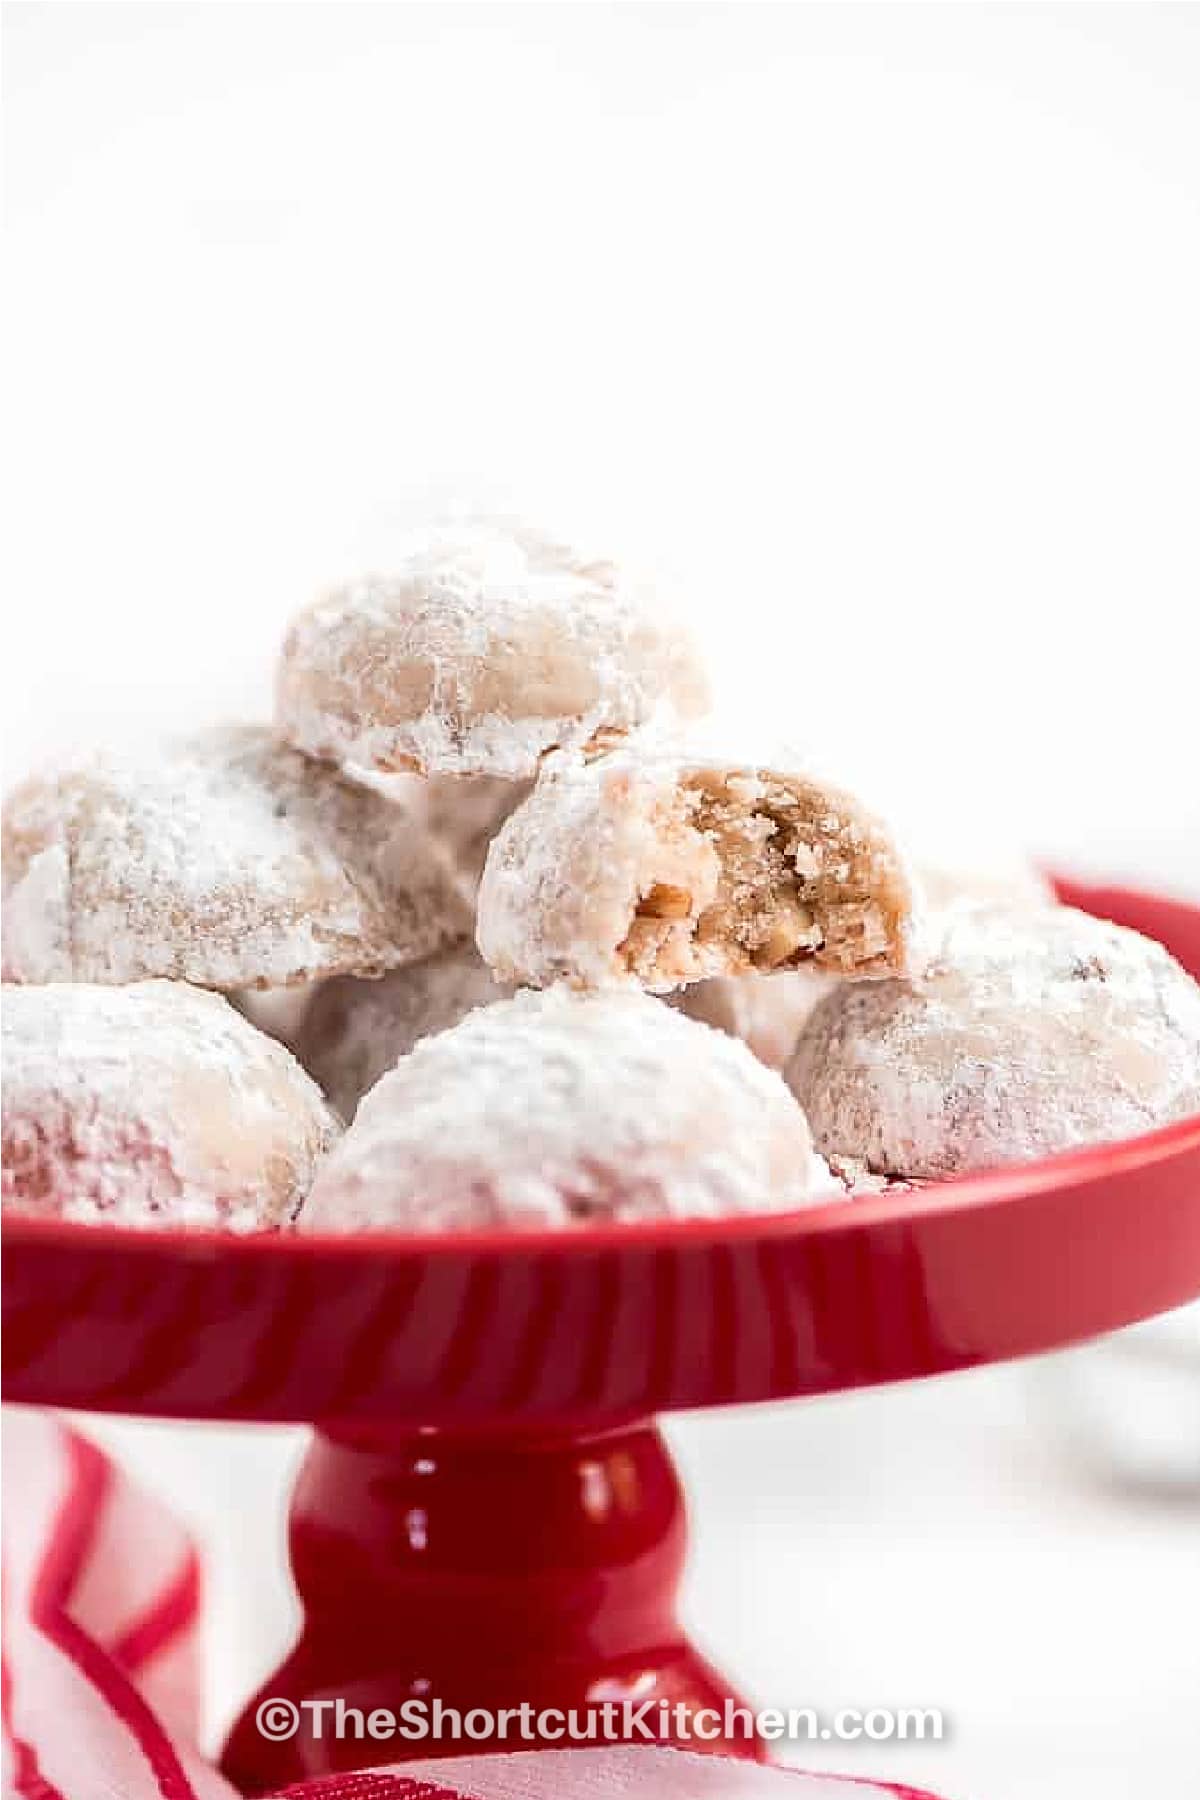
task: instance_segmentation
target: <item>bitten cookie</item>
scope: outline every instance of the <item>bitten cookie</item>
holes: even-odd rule
[[[315,1084],[283,1047],[259,1033],[221,997],[184,984],[153,981],[120,988],[62,984],[5,988],[3,1009],[3,1207],[47,1217],[138,1226],[201,1225],[241,1232],[278,1226],[292,1219],[339,1128]]]
[[[942,941],[920,981],[841,986],[821,1002],[803,1031],[785,1076],[810,1118],[817,1146],[826,1156],[859,1159],[878,1174],[936,1178],[1031,1159],[1075,1146],[1127,1137],[1200,1109],[1200,988],[1161,947],[1133,932],[1066,908],[959,907],[944,916]]]
[[[527,991],[472,1013],[451,1030],[424,1040],[367,1094],[338,1151],[327,1161],[300,1216],[300,1230],[339,1232],[375,1229],[426,1232],[496,1226],[527,1228],[789,1209],[808,1202],[815,1174],[804,1116],[778,1075],[763,1068],[743,1045],[637,993],[582,994],[559,988],[540,993]]]
[[[217,988],[284,986],[326,973],[381,973],[470,932],[470,908],[433,839],[399,807],[299,755],[262,727],[214,729],[139,755],[100,754],[48,778],[33,778],[12,793],[4,810],[4,968],[7,979],[24,982],[77,980],[117,984],[159,976]]]
[[[297,1032],[295,1048],[300,1061],[316,1079],[343,1119],[351,1120],[363,1095],[423,1038],[452,1027],[474,1009],[506,998],[510,990],[498,984],[470,942],[447,949],[375,981],[343,976],[321,984],[307,1006]]]
[[[415,540],[409,558],[393,574],[367,577],[328,593],[295,619],[286,637],[277,674],[277,720],[282,731],[298,748],[352,770],[529,778],[551,746],[584,746],[600,734],[623,733],[663,711],[691,719],[708,706],[707,682],[691,639],[658,598],[608,561],[591,560],[537,532],[504,521],[482,520],[432,529]]]
[[[561,979],[585,988],[634,983],[658,994],[711,976],[795,968],[807,963],[841,975],[873,976],[909,972],[917,954],[916,897],[904,859],[886,827],[849,795],[813,776],[685,758],[633,747],[588,761],[565,756],[548,759],[529,798],[511,814],[489,849],[478,901],[477,941],[485,959],[501,979],[545,986]]]

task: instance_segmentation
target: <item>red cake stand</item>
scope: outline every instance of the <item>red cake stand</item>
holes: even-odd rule
[[[262,1692],[299,1701],[339,1697],[366,1712],[424,1696],[460,1708],[589,1706],[605,1700],[663,1698],[691,1710],[723,1701],[731,1690],[680,1634],[672,1609],[684,1548],[684,1515],[676,1476],[651,1419],[663,1410],[743,1404],[928,1376],[1060,1346],[1173,1307],[1200,1294],[1200,1116],[1137,1139],[911,1193],[878,1195],[790,1214],[524,1234],[248,1238],[15,1221],[5,1229],[6,1397],[19,1402],[190,1418],[319,1422],[292,1504],[289,1543],[305,1621],[299,1644]],[[257,1730],[252,1702],[225,1749],[225,1771],[245,1793],[404,1754],[404,1745],[307,1731],[275,1744]],[[1061,883],[1063,898],[1155,936],[1200,975],[1200,909],[1138,893]],[[722,1749],[756,1755],[758,1746],[736,1735]]]

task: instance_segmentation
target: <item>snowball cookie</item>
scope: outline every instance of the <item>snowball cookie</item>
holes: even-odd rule
[[[835,973],[869,976],[908,972],[914,962],[914,890],[903,860],[887,829],[848,794],[812,776],[677,757],[672,753],[632,746],[589,761],[562,755],[548,760],[529,798],[508,818],[489,849],[478,901],[477,940],[485,959],[502,979],[544,986],[558,980],[594,987],[634,982],[655,993],[720,974],[794,968],[809,961]]]
[[[841,986],[820,1003],[801,1036],[785,1077],[809,1115],[818,1147],[824,1154],[859,1159],[875,1172],[906,1177],[939,1177],[1032,1158],[1071,1147],[1130,1136],[1200,1108],[1200,989],[1157,943],[1068,908],[1030,909],[983,907],[953,909],[944,918],[942,940],[921,981]]]
[[[301,1020],[294,1047],[303,1066],[313,1075],[343,1119],[351,1120],[364,1093],[423,1037],[448,1029],[474,1009],[506,998],[510,990],[498,984],[472,944],[465,942],[374,981],[341,976],[319,985]]]
[[[602,732],[626,732],[664,709],[689,718],[705,711],[709,694],[697,651],[658,597],[608,561],[593,560],[520,524],[484,519],[432,528],[413,540],[411,552],[394,574],[366,577],[326,594],[294,620],[284,644],[277,679],[277,719],[286,736],[301,749],[351,769],[530,777],[542,752],[555,745],[583,746]]]
[[[816,1004],[836,983],[836,977],[821,974],[810,964],[803,968],[764,975],[753,971],[734,976],[717,977],[674,991],[666,1001],[690,1017],[742,1040],[763,1064],[781,1070],[793,1051],[800,1031]]]
[[[373,973],[393,968],[470,931],[470,910],[433,840],[403,810],[295,753],[264,727],[217,728],[137,755],[99,754],[52,777],[27,781],[8,800],[3,823],[5,975],[15,981],[87,980],[115,984],[159,976],[220,988],[284,986],[327,972]]]
[[[241,1232],[278,1226],[292,1219],[339,1128],[315,1084],[283,1047],[259,1033],[220,996],[180,983],[154,981],[123,987],[55,984],[5,988],[3,1011],[3,1202],[5,1209],[46,1217],[137,1226],[200,1225]]]
[[[497,1226],[528,1228],[781,1210],[802,1206],[809,1198],[813,1166],[807,1122],[779,1076],[758,1064],[745,1046],[635,992],[583,995],[562,987],[544,992],[527,991],[472,1013],[452,1029],[424,1040],[368,1093],[338,1150],[327,1161],[300,1216],[299,1228],[314,1231],[396,1230],[426,1232]]]

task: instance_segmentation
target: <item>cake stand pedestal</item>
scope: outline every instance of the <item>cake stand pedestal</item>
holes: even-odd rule
[[[672,1465],[650,1420],[671,1409],[745,1404],[932,1375],[1069,1344],[1200,1296],[1200,1117],[1133,1140],[919,1191],[877,1195],[796,1213],[535,1234],[481,1233],[449,1237],[227,1237],[14,1220],[4,1229],[5,1397],[16,1402],[185,1418],[319,1422],[293,1501],[289,1542],[305,1620],[298,1644],[262,1694],[397,1714],[410,1699],[460,1709],[599,1707],[606,1701],[666,1702],[664,1734],[703,1747],[671,1720],[721,1706],[733,1692],[681,1635],[672,1608],[684,1550],[684,1512]],[[282,1743],[259,1730],[252,1701],[226,1746],[226,1773],[248,1795],[338,1769],[527,1743],[450,1737],[379,1740],[304,1723]],[[1144,894],[1062,884],[1064,898],[1156,936],[1200,974],[1200,910]],[[739,1731],[706,1747],[756,1756],[762,1747]]]
[[[644,1707],[645,1728],[658,1735],[658,1704],[720,1710],[732,1691],[683,1639],[673,1612],[684,1553],[684,1510],[674,1470],[656,1429],[643,1425],[596,1434],[318,1433],[302,1471],[291,1510],[291,1559],[307,1622],[303,1639],[262,1693],[297,1703],[335,1695],[367,1717],[375,1707],[400,1715],[405,1700],[438,1701],[468,1721],[473,1708],[551,1710],[582,1717],[607,1701]],[[334,1741],[330,1715],[329,1739],[294,1738],[271,1763],[272,1785],[365,1760],[363,1741]],[[225,1772],[245,1790],[262,1782],[263,1750],[254,1703],[246,1710],[226,1749]],[[488,1744],[449,1736],[412,1740],[409,1755],[461,1754]],[[754,1755],[753,1734],[694,1746]],[[562,1746],[566,1726],[556,1721],[539,1741]],[[528,1749],[514,1718],[512,1735],[498,1748]],[[405,1753],[393,1738],[382,1761]]]

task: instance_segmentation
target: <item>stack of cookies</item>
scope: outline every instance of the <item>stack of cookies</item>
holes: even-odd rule
[[[655,592],[617,567],[506,521],[476,521],[423,533],[399,569],[331,592],[295,619],[280,654],[275,725],[213,729],[139,756],[102,753],[22,784],[8,799],[4,828],[4,1205],[79,1220],[336,1231],[549,1226],[799,1208],[891,1180],[932,1179],[1138,1132],[1200,1107],[1200,990],[1157,944],[1056,905],[1032,875],[986,892],[911,866],[888,823],[810,767],[713,748],[704,666],[688,633]]]

